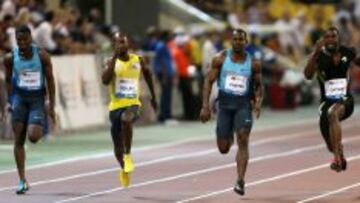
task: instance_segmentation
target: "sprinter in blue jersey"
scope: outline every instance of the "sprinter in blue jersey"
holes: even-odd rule
[[[25,176],[25,152],[24,145],[27,135],[31,143],[36,143],[43,135],[43,126],[45,122],[45,95],[48,94],[49,100],[49,115],[55,123],[55,113],[54,109],[55,103],[55,88],[54,79],[52,71],[52,64],[49,56],[45,50],[39,48],[33,44],[30,29],[26,26],[21,26],[16,29],[16,38],[18,46],[4,58],[4,63],[6,70],[6,82],[8,95],[13,94],[12,105],[12,122],[15,138],[14,149],[14,153],[20,181],[16,193],[23,194],[30,188]]]
[[[248,41],[246,32],[241,29],[235,29],[232,34],[232,48],[228,49],[222,51],[213,58],[211,69],[206,77],[203,92],[203,100],[202,109],[200,115],[201,122],[207,122],[211,117],[211,112],[209,103],[209,99],[213,83],[217,80],[219,91],[218,97],[219,107],[216,132],[217,136],[217,145],[221,154],[227,154],[233,143],[235,133],[238,146],[238,150],[236,156],[238,178],[234,187],[234,191],[240,195],[245,195],[244,184],[244,178],[249,157],[249,152],[248,148],[249,136],[252,126],[252,111],[254,111],[256,118],[259,118],[262,101],[263,93],[261,71],[261,67],[259,61],[255,60],[245,50]]]

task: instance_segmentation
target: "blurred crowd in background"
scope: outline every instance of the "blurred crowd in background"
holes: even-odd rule
[[[177,27],[172,30],[158,30],[149,27],[148,37],[143,46],[143,51],[154,51],[155,56],[154,70],[162,85],[162,102],[171,101],[171,88],[176,77],[179,81],[177,84],[183,97],[184,109],[184,119],[197,119],[201,95],[196,86],[201,88],[203,79],[210,67],[212,57],[218,52],[231,46],[231,36],[232,28],[247,28],[249,39],[247,51],[262,62],[264,82],[266,90],[265,104],[275,109],[292,109],[299,105],[311,104],[315,101],[317,91],[312,87],[312,83],[304,80],[301,72],[305,64],[306,59],[316,41],[320,38],[327,27],[334,25],[340,29],[341,43],[347,46],[355,46],[360,51],[360,1],[342,1],[337,4],[304,4],[298,1],[280,0],[265,1],[255,0],[250,1],[224,0],[209,1],[195,0],[185,1],[227,23],[227,27],[221,30],[213,29],[193,29],[186,31],[181,27]],[[357,91],[359,87],[360,76],[358,71],[354,70],[353,90]],[[168,110],[163,110],[159,119],[167,119],[171,117]]]
[[[249,40],[247,51],[262,62],[264,82],[266,90],[265,104],[276,109],[292,109],[299,105],[311,104],[316,98],[311,82],[304,81],[301,73],[306,57],[310,52],[315,42],[320,38],[327,26],[334,25],[339,28],[342,44],[354,46],[360,51],[360,1],[355,0],[339,1],[335,4],[306,4],[301,1],[277,0],[185,0],[190,4],[227,24],[226,29],[219,29],[214,27],[189,29],[179,26],[169,29],[162,29],[149,25],[146,36],[142,38],[129,36],[132,50],[146,57],[158,82],[158,87],[160,107],[158,114],[158,120],[162,122],[173,119],[173,103],[174,92],[179,92],[182,99],[183,114],[178,119],[197,120],[201,105],[201,91],[204,78],[211,65],[211,58],[218,52],[232,46],[230,41],[232,28],[247,28]],[[81,13],[80,9],[66,1],[62,1],[57,9],[50,11],[44,0],[3,0],[1,4],[0,21],[0,54],[3,55],[16,46],[15,29],[18,25],[28,25],[32,31],[34,41],[37,45],[46,49],[53,55],[80,54],[86,53],[99,54],[109,54],[111,50],[111,33],[121,30],[121,26],[109,25],[104,23],[104,14],[97,8],[90,9],[88,13]],[[353,91],[360,91],[360,71],[353,70]],[[3,81],[0,85],[1,93],[0,104],[3,108],[6,103],[4,96],[5,91]],[[3,71],[0,71],[0,80],[4,79]]]
[[[0,22],[0,51],[2,54],[9,51],[16,46],[15,31],[16,26],[21,25],[26,25],[31,29],[34,42],[54,55],[70,54],[93,53],[109,50],[110,46],[111,26],[104,25],[102,18],[102,13],[95,7],[87,13],[81,13],[79,9],[71,4],[67,4],[66,1],[62,1],[56,10],[49,10],[44,0],[4,0],[1,5]]]

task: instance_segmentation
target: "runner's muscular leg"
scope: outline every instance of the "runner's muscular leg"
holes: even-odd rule
[[[25,158],[26,158],[24,146],[26,138],[26,126],[22,123],[18,122],[14,122],[16,123],[13,123],[13,129],[15,138],[14,143],[14,154],[18,171],[19,177],[21,180],[25,180]]]
[[[328,103],[324,102],[322,102],[319,108],[319,112],[320,116],[319,119],[319,125],[321,134],[326,144],[327,148],[329,151],[329,152],[333,153],[333,146],[331,140],[329,129],[330,127],[328,117],[328,113],[329,107],[331,107]]]
[[[238,179],[240,180],[244,180],[244,178],[248,162],[249,158],[249,152],[248,148],[249,140],[250,129],[242,128],[236,132],[236,136],[237,140],[238,148],[236,156],[237,169],[238,175]]]
[[[341,141],[342,137],[341,131],[340,118],[342,118],[345,112],[345,107],[343,104],[339,103],[334,103],[329,109],[327,113],[328,113],[329,126],[330,136],[333,148],[333,152],[335,156],[336,159],[340,159],[343,151],[342,150],[342,145]]]
[[[122,131],[123,139],[124,153],[127,154],[131,153],[132,140],[133,134],[133,123],[136,117],[136,114],[133,109],[130,108],[126,110],[125,111],[122,115],[121,119],[122,125]]]
[[[121,128],[120,119],[116,119],[116,121],[111,121],[114,122],[119,122],[119,124],[117,124],[113,123],[111,129],[112,136],[114,147],[114,152],[115,156],[118,161],[118,162],[122,168],[124,167],[123,156],[124,152],[123,139],[124,139],[122,135]]]
[[[218,149],[221,154],[227,154],[229,151],[233,143],[233,138],[226,138],[218,137],[217,140],[217,145]],[[228,136],[231,137],[233,136]]]
[[[322,113],[319,119],[319,123],[320,129],[321,134],[326,144],[327,148],[329,151],[329,152],[333,153],[333,147],[331,139],[329,130],[330,126],[328,119],[327,112],[323,113]]]
[[[43,126],[38,124],[30,124],[28,128],[28,138],[30,141],[31,142],[35,144],[36,143],[43,137]]]

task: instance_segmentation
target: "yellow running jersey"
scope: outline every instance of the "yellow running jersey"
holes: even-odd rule
[[[115,110],[121,108],[127,107],[135,105],[141,105],[139,98],[139,93],[141,68],[139,56],[129,53],[129,61],[124,61],[117,59],[115,63],[114,74],[115,74],[113,79],[109,85],[110,97],[111,100],[109,106],[109,111]]]

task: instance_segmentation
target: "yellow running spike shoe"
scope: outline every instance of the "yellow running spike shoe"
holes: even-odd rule
[[[134,165],[132,158],[130,154],[125,154],[123,159],[124,161],[124,170],[126,173],[130,173],[133,172],[134,168],[135,168]]]
[[[131,177],[130,178],[130,173],[123,172],[125,171],[121,169],[120,168],[119,175],[119,180],[121,184],[124,188],[126,188],[130,185],[130,181]]]

